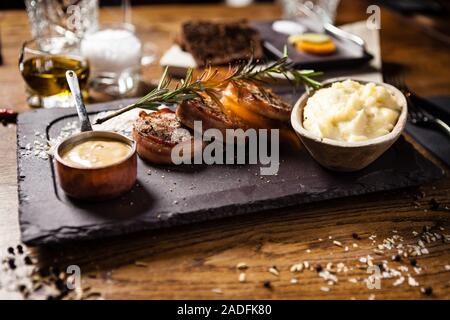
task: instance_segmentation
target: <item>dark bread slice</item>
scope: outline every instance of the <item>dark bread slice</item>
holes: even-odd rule
[[[182,48],[192,54],[196,62],[200,67],[209,64],[216,65],[225,64],[237,60],[248,60],[252,55],[256,59],[262,58],[263,50],[261,44],[261,39],[258,31],[250,27],[245,20],[234,22],[223,22],[219,23],[203,21],[191,21],[183,24],[180,40],[180,44]]]

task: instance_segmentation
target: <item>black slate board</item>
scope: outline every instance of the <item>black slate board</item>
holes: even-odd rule
[[[49,110],[36,110],[20,114],[18,120],[18,166],[19,188],[19,213],[21,233],[23,242],[30,245],[54,244],[68,241],[90,239],[124,234],[144,230],[191,223],[247,213],[256,213],[262,210],[284,207],[335,198],[418,185],[442,176],[441,170],[414,150],[412,146],[402,138],[380,158],[366,169],[355,173],[334,173],[319,166],[305,151],[295,152],[282,150],[280,157],[281,161],[278,175],[260,177],[259,165],[169,166],[155,166],[138,161],[138,184],[131,192],[114,201],[99,203],[83,203],[67,198],[57,184],[51,159],[43,160],[31,155],[22,155],[26,145],[36,139],[35,132],[45,132],[48,138],[52,137],[66,121],[74,121],[76,117],[73,109],[53,109]],[[87,109],[92,113],[104,110],[117,108],[120,102],[90,105]],[[288,100],[294,100],[297,95],[285,96]],[[146,173],[151,168],[151,174]]]
[[[371,60],[374,57],[361,47],[350,41],[334,37],[333,38],[337,49],[335,53],[328,55],[317,55],[300,52],[294,48],[291,44],[288,44],[288,36],[277,32],[272,29],[273,21],[267,21],[259,22],[253,21],[249,23],[260,32],[262,40],[268,42],[276,48],[277,48],[280,54],[282,54],[285,46],[287,46],[288,56],[294,63],[296,68],[302,69],[302,68],[319,70],[354,67],[361,65]],[[266,54],[275,58],[278,59],[282,57],[266,50]]]

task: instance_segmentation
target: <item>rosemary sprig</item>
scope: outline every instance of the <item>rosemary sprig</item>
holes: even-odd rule
[[[294,84],[292,85],[298,86],[302,83],[315,89],[321,88],[321,83],[311,78],[324,74],[321,72],[317,72],[313,70],[296,70],[291,62],[290,62],[285,48],[284,56],[280,59],[260,69],[257,69],[257,65],[252,58],[245,64],[238,66],[239,70],[236,75],[231,81],[236,80],[242,80],[265,83],[265,79],[269,78],[276,81],[274,74],[280,74],[286,78],[290,82]]]
[[[279,74],[283,75],[287,80],[296,85],[304,84],[315,89],[319,88],[321,83],[311,78],[323,74],[320,72],[316,72],[312,70],[298,70],[294,69],[286,54],[284,57],[262,68],[258,68],[257,61],[251,58],[248,62],[239,64],[236,66],[230,66],[228,73],[224,76],[219,74],[218,69],[207,68],[197,79],[193,80],[193,69],[188,69],[186,76],[176,84],[174,89],[169,88],[173,80],[168,75],[168,68],[166,67],[157,87],[144,96],[136,102],[120,109],[104,117],[96,119],[95,124],[100,124],[128,111],[138,107],[151,110],[155,110],[162,104],[176,104],[186,100],[197,98],[203,99],[202,93],[217,101],[217,92],[231,82],[249,81],[259,85],[266,82],[267,78],[275,80],[274,75]]]

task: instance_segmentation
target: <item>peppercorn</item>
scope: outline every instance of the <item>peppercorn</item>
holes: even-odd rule
[[[16,267],[15,260],[13,259],[8,259],[8,264],[10,269],[16,269]]]
[[[28,265],[32,265],[33,263],[30,257],[29,256],[25,256],[24,261],[25,264]]]
[[[40,273],[41,277],[45,277],[49,276],[49,272],[48,268],[42,267],[39,270],[39,275]]]
[[[429,201],[430,207],[431,205],[431,210],[436,211],[441,209],[441,206],[439,202],[434,198],[433,198]]]
[[[426,288],[421,288],[421,292],[426,295],[430,295],[434,292],[433,291],[432,287],[424,287]]]
[[[17,117],[17,112],[13,111],[15,110],[7,109],[0,109],[0,120],[4,121],[7,123],[12,123],[16,121]]]
[[[414,268],[417,264],[417,260],[415,258],[411,258],[410,261],[410,263]]]
[[[272,288],[271,283],[269,280],[265,280],[263,283],[263,286],[268,289],[271,289]]]
[[[50,272],[54,275],[58,277],[60,273],[60,271],[59,267],[55,266],[51,267],[50,268]]]
[[[319,263],[316,267],[316,271],[319,273],[324,269],[322,267]]]
[[[401,260],[401,256],[398,254],[396,255],[395,255],[393,260],[398,262],[399,261]]]
[[[65,286],[65,284],[63,280],[59,278],[57,280],[56,278],[55,284],[56,288],[61,291]]]
[[[360,239],[359,235],[356,233],[352,233],[352,235],[353,239],[357,239],[356,240]]]

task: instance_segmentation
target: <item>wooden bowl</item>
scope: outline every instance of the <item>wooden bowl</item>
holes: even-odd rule
[[[98,201],[111,199],[119,196],[130,190],[135,184],[137,173],[137,166],[136,143],[121,134],[104,131],[88,131],[77,134],[66,139],[57,146],[55,151],[54,160],[60,184],[65,193],[72,198],[91,201]],[[66,150],[85,140],[90,140],[94,138],[98,138],[114,140],[122,142],[130,146],[131,151],[128,157],[121,161],[110,165],[93,168],[84,168],[72,166],[64,161],[62,157]]]
[[[390,92],[398,98],[402,108],[396,124],[391,132],[385,135],[365,141],[357,142],[348,142],[318,137],[303,127],[303,110],[307,101],[311,94],[306,93],[300,97],[293,109],[291,116],[291,124],[300,139],[313,158],[323,166],[332,170],[349,172],[359,170],[364,168],[370,164],[382,154],[398,139],[405,127],[407,118],[407,102],[405,97],[401,91],[391,85],[384,83],[374,83],[384,87]],[[325,87],[330,85],[335,82],[347,80],[346,78],[334,78],[324,82]],[[363,84],[370,83],[367,81],[353,80]]]

